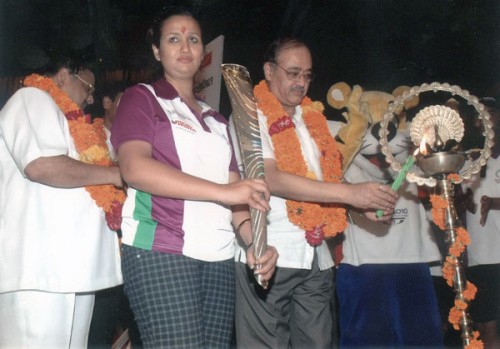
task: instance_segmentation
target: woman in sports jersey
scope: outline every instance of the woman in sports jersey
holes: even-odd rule
[[[117,152],[122,176],[129,186],[128,197],[123,210],[122,264],[125,290],[138,323],[143,345],[147,348],[173,347],[196,348],[229,348],[231,340],[234,310],[234,241],[237,235],[248,247],[249,266],[262,265],[257,271],[266,281],[272,276],[277,258],[277,251],[270,246],[261,259],[256,261],[253,257],[248,207],[268,211],[269,189],[262,180],[241,180],[230,143],[226,119],[197,98],[193,92],[194,77],[205,54],[199,23],[186,8],[176,7],[164,12],[154,21],[147,34],[155,58],[161,65],[163,73],[159,80],[149,85],[141,84],[128,89],[122,97],[111,132],[111,140]]]

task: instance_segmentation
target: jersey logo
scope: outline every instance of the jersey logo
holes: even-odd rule
[[[408,216],[408,209],[406,208],[402,208],[400,209],[396,209],[391,219],[393,225],[396,225],[404,223]]]
[[[191,133],[196,133],[196,129],[193,126],[186,122],[178,119],[179,120],[172,120],[172,125],[176,126]]]

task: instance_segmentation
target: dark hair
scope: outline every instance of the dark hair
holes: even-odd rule
[[[285,49],[300,47],[308,48],[305,43],[298,39],[289,37],[279,38],[271,42],[267,48],[264,54],[264,62],[277,63],[277,59],[281,52]]]
[[[146,34],[146,38],[149,43],[159,48],[160,44],[162,26],[165,20],[166,20],[173,16],[186,16],[190,17],[199,23],[198,19],[197,19],[193,13],[188,7],[179,5],[177,6],[169,6],[163,7],[153,21]]]
[[[54,75],[58,72],[63,68],[67,68],[71,74],[76,74],[84,70],[89,70],[94,72],[95,68],[95,62],[92,58],[87,55],[80,54],[60,53],[54,53],[51,57],[49,62],[41,69],[41,73],[45,75],[50,76]]]

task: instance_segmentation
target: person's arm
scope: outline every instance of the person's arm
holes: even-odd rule
[[[84,163],[63,155],[49,157],[41,157],[32,161],[25,167],[24,172],[27,178],[32,181],[51,186],[62,188],[72,188],[81,187],[89,185],[95,185],[112,184],[121,188],[122,184],[118,166],[106,167]]]
[[[485,225],[488,215],[489,211],[492,210],[499,210],[500,208],[500,198],[495,197],[483,196],[481,198],[480,219],[480,225],[483,226]]]
[[[262,211],[270,210],[268,203],[270,193],[264,180],[242,180],[227,184],[219,184],[187,174],[164,163],[159,162],[151,157],[152,148],[148,142],[135,140],[123,143],[118,150],[118,155],[120,170],[124,180],[129,186],[157,196],[181,199],[221,202],[228,205],[247,204]]]
[[[63,188],[72,188],[90,185],[113,184],[121,187],[121,179],[117,167],[103,167],[84,163],[67,156],[70,151],[68,146],[67,133],[67,128],[64,116],[52,98],[46,93],[36,88],[22,88],[13,96],[11,101],[2,111],[2,117],[0,123],[0,128],[6,145],[13,159],[17,166],[29,180],[51,186]]]
[[[365,210],[372,210],[383,209],[386,213],[392,212],[398,195],[387,186],[376,183],[361,183],[357,184],[337,183],[330,183],[313,180],[285,172],[278,169],[274,159],[264,159],[264,163],[266,176],[266,180],[273,195],[288,199],[299,201],[305,201],[326,203],[330,202],[350,205]]]
[[[490,210],[500,210],[500,197],[488,197],[491,202]]]

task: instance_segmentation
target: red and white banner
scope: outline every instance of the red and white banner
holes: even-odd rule
[[[224,35],[219,36],[205,46],[205,50],[206,54],[200,66],[200,70],[195,77],[194,91],[197,97],[201,99],[211,106],[215,110],[219,110],[221,83],[221,67],[223,55],[223,49]]]

